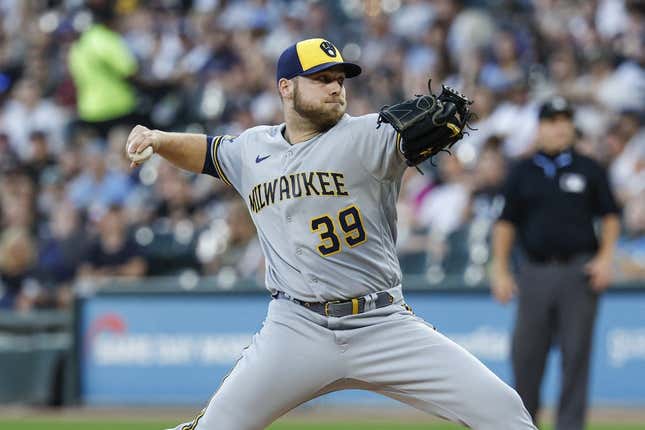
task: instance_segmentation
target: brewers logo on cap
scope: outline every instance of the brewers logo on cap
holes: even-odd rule
[[[278,61],[276,79],[278,81],[282,78],[291,79],[297,76],[306,76],[335,66],[342,65],[347,78],[351,78],[357,76],[361,73],[361,68],[356,64],[344,61],[338,49],[330,42],[321,38],[314,38],[301,41],[287,48],[281,55]]]

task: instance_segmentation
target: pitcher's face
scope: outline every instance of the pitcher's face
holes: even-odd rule
[[[298,114],[307,119],[321,131],[325,131],[334,126],[342,117],[346,110],[346,94],[344,85],[345,75],[341,68],[333,68],[310,75],[294,78],[293,103],[293,108]]]

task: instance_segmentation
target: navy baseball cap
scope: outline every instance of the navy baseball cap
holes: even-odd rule
[[[362,72],[361,67],[353,63],[344,61],[339,50],[330,42],[321,38],[314,38],[301,41],[289,47],[280,55],[277,66],[276,81],[278,81],[282,78],[291,79],[297,76],[304,76],[328,69],[335,66],[342,65],[347,78],[351,78],[357,76]]]
[[[543,103],[540,108],[538,116],[540,120],[545,119],[549,119],[561,114],[566,116],[571,119],[573,116],[573,109],[567,100],[562,97],[555,97]]]

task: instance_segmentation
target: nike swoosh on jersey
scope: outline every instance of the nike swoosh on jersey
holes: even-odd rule
[[[268,156],[260,157],[258,154],[256,157],[256,163],[259,163],[270,157],[272,155],[266,155]]]

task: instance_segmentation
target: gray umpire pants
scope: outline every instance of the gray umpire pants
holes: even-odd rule
[[[598,296],[591,288],[583,268],[589,257],[581,256],[563,264],[556,263],[544,264],[527,262],[522,266],[518,276],[519,302],[512,346],[512,359],[516,388],[534,421],[540,405],[540,389],[546,361],[551,345],[558,344],[561,352],[562,380],[556,422],[556,430],[583,430],[587,403],[590,356]]]
[[[388,291],[396,298],[392,305],[360,314],[338,318],[322,316],[288,300],[272,300],[262,328],[205,408],[193,422],[178,426],[176,430],[262,430],[290,410],[311,399],[330,392],[346,389],[364,389],[379,393],[427,412],[474,429],[489,430],[535,429],[517,393],[468,352],[438,332],[431,326],[404,308],[400,286]]]

